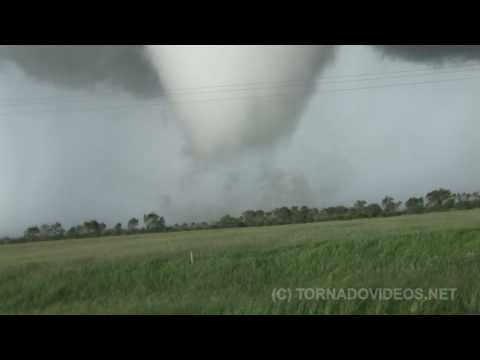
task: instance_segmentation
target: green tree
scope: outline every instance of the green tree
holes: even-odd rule
[[[327,216],[327,220],[344,219],[350,218],[348,216],[349,210],[347,207],[343,206],[336,206],[332,207],[325,208],[325,212]]]
[[[89,220],[91,221],[84,222],[84,227],[88,235],[90,235],[99,236],[103,234],[106,229],[106,224],[104,223],[100,223],[96,220]]]
[[[480,206],[480,192],[473,192],[472,195],[471,199],[471,203],[473,208],[479,208]]]
[[[165,228],[165,222],[164,218],[160,216],[153,212],[150,213],[145,215],[144,216],[144,220],[145,228],[149,231],[163,231]]]
[[[96,234],[98,231],[99,227],[99,223],[95,220],[92,220],[84,222],[84,227],[89,235]]]
[[[367,211],[366,207],[367,205],[367,201],[361,200],[357,200],[354,204],[352,210],[353,216],[356,217],[363,217],[367,215]]]
[[[427,206],[432,209],[437,209],[441,208],[448,199],[451,198],[452,194],[450,190],[441,188],[430,192],[426,195],[427,202]]]
[[[262,210],[258,210],[256,211],[255,212],[255,226],[261,226],[265,225],[265,212]]]
[[[300,223],[301,223],[301,216],[299,208],[296,206],[292,206],[290,209],[290,222],[295,224]]]
[[[308,220],[309,218],[309,222],[315,222],[320,220],[320,212],[318,208],[309,208],[308,213],[309,211]]]
[[[406,208],[408,213],[418,213],[423,211],[424,207],[424,201],[423,197],[411,197],[405,202],[405,206]]]
[[[366,213],[368,217],[377,217],[381,215],[382,214],[382,210],[381,206],[376,203],[371,203],[373,204],[369,204],[366,208]]]
[[[42,224],[40,227],[39,239],[45,240],[50,238],[52,233],[51,228],[52,227],[48,224]]]
[[[245,226],[249,226],[247,227],[253,226],[257,226],[257,216],[256,211],[252,210],[247,210],[243,212],[241,216],[241,219]]]
[[[266,211],[264,215],[264,225],[269,226],[273,225],[275,223],[274,216],[272,211]]]
[[[286,207],[280,207],[282,208],[277,208],[273,210],[273,211],[274,224],[287,224],[291,223],[292,219],[291,220],[292,216],[290,209]]]
[[[121,223],[117,223],[114,228],[114,233],[118,235],[122,234],[122,225]]]
[[[458,209],[470,209],[475,207],[476,197],[478,193],[472,193],[474,194],[467,193],[463,192],[465,193],[461,193],[453,194],[452,198],[454,198],[455,207]],[[446,201],[449,203],[450,199]],[[447,204],[450,205],[452,204]]]
[[[61,224],[59,222],[55,222],[57,223],[53,224],[51,229],[52,231],[52,236],[55,238],[63,238],[65,234],[65,231]]]
[[[24,238],[28,240],[36,240],[39,238],[40,234],[40,228],[37,226],[34,226],[27,228],[24,233]]]
[[[386,215],[390,215],[395,214],[398,210],[402,203],[401,201],[399,202],[395,202],[394,198],[389,196],[386,196],[382,201],[382,206]]]
[[[229,215],[225,215],[217,222],[218,227],[224,228],[239,227],[241,223],[242,222],[238,219]]]
[[[66,236],[69,238],[75,238],[79,236],[79,234],[76,226],[73,226],[66,232]]]
[[[301,223],[308,223],[313,221],[313,220],[310,216],[310,209],[306,206],[302,206],[300,209],[299,215]]]
[[[128,221],[127,228],[129,232],[133,232],[137,231],[137,229],[139,224],[139,220],[136,218],[132,218]]]

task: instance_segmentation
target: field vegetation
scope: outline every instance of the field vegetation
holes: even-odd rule
[[[422,314],[480,313],[480,209],[401,216],[303,224],[138,234],[134,235],[32,242],[0,246],[0,313],[43,314],[303,314]],[[393,301],[371,299],[343,300],[310,300],[293,298],[288,301],[272,301],[272,291],[279,288],[424,288],[456,288],[455,298],[449,300],[431,299]]]

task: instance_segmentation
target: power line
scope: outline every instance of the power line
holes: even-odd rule
[[[323,94],[341,92],[359,91],[371,89],[392,88],[399,87],[414,86],[428,84],[432,84],[462,81],[479,79],[472,77],[461,78],[445,79],[428,81],[393,84],[386,84],[382,85],[348,88],[321,90],[316,89],[311,92],[312,94],[321,93]],[[285,92],[281,93],[277,93],[273,94],[252,96],[232,97],[215,98],[196,100],[164,100],[165,104],[150,104],[149,106],[153,108],[160,107],[164,107],[166,102],[172,104],[179,103],[198,103],[215,102],[241,100],[246,100],[261,98],[263,99],[268,98],[277,98],[281,96],[288,96],[290,92]],[[141,107],[129,105],[117,105],[119,106],[109,107],[104,106],[91,108],[86,108],[76,109],[76,111],[83,112],[110,109],[129,109],[142,110],[147,108],[147,106]],[[47,108],[42,109],[25,108],[21,110],[31,110],[36,112],[44,110],[55,112]],[[74,109],[70,109],[70,111],[75,111]],[[0,115],[8,115],[6,114],[0,114]]]
[[[399,75],[386,77],[382,76],[364,78],[356,80],[338,80],[323,82],[321,83],[342,83],[356,81],[354,82],[367,81],[386,80],[400,78],[407,78],[412,77],[412,75],[406,74],[401,74]],[[417,76],[421,76],[447,75],[459,73],[466,72],[474,70],[476,71],[480,70],[480,67],[473,68],[458,69],[454,71],[443,71],[441,72],[437,71],[433,71],[422,74],[415,75]]]
[[[322,90],[315,89],[310,93],[327,93],[344,92],[364,90],[371,89],[388,88],[420,85],[427,84],[433,84],[447,82],[453,82],[477,79],[475,78],[470,77],[466,78],[445,79],[433,81],[426,81],[410,83],[392,84],[388,84],[376,86],[372,86],[349,88]],[[198,103],[222,101],[241,100],[249,100],[253,98],[271,98],[288,95],[292,92],[283,92],[281,93],[276,93],[272,94],[251,96],[214,98],[197,100],[169,100],[165,99],[163,103]],[[131,105],[120,105],[109,107],[104,106],[78,109],[80,112],[84,111],[110,109],[129,109],[127,108],[138,110],[147,108],[148,106],[144,106],[140,107]],[[44,110],[50,111],[53,109],[44,108],[44,109],[24,109],[22,110],[46,111]],[[150,104],[149,107],[153,107],[153,108],[166,106],[163,104]]]
[[[330,76],[320,77],[326,79],[333,78],[356,77],[364,77],[382,75],[391,75],[407,73],[416,73],[420,72],[433,71],[431,66],[424,69],[418,69],[414,70],[410,69],[399,70],[397,71],[381,72],[379,73],[375,72],[356,74]],[[457,69],[479,69],[478,65],[462,66],[455,65],[453,66],[442,66],[442,70]],[[434,71],[439,71],[438,69]]]
[[[456,71],[430,71],[425,73],[426,70],[406,70],[388,73],[370,73],[370,75],[379,75],[374,77],[359,79],[337,79],[342,77],[321,77],[316,80],[290,80],[274,82],[241,83],[226,85],[219,85],[195,87],[173,90],[168,90],[159,95],[166,96],[199,95],[214,93],[238,92],[256,90],[265,90],[284,87],[295,87],[319,84],[321,85],[326,84],[336,84],[352,82],[387,80],[399,78],[411,77],[407,73],[413,73],[424,72],[424,74],[418,74],[415,76],[445,75],[473,70],[479,70],[479,67],[460,67],[451,67]],[[44,102],[51,101],[52,97],[29,99],[29,103],[34,103],[34,100],[37,100],[37,104],[41,104]],[[0,103],[0,105],[8,106],[9,105],[19,105],[24,106],[24,102],[18,103]],[[73,101],[90,101],[90,98],[72,98]],[[232,87],[237,85],[237,88],[222,90],[209,90],[224,87]],[[328,78],[337,80],[325,81],[321,80]],[[401,75],[391,76],[389,74],[402,73]],[[60,99],[63,103],[71,99]],[[364,76],[367,74],[358,74],[353,76]],[[112,90],[107,93],[112,94],[117,93]],[[20,100],[18,97],[13,100]],[[269,85],[260,87],[259,85]]]
[[[328,91],[317,91],[322,93],[331,92],[353,91],[357,90],[376,89],[394,87],[411,86],[427,84],[431,84],[449,82],[472,80],[478,79],[478,77],[467,77],[463,78],[445,79],[433,81],[428,81],[409,83],[389,84],[373,86],[342,89],[331,89]]]

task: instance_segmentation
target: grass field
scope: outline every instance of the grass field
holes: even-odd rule
[[[471,210],[377,219],[329,222],[301,225],[186,232],[42,242],[0,246],[0,313],[15,314],[293,314],[427,314],[480,313],[480,210]],[[294,297],[288,301],[272,301],[273,288],[458,288],[454,300],[327,300],[311,301]],[[194,263],[190,264],[190,252],[194,253]]]

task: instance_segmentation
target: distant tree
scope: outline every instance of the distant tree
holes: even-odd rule
[[[264,215],[264,225],[269,226],[273,225],[275,223],[274,218],[273,212],[271,211],[266,211]]]
[[[265,225],[265,212],[262,210],[258,210],[256,211],[255,212],[255,226],[261,226]]]
[[[106,229],[106,224],[104,223],[100,223],[96,220],[89,220],[91,221],[84,222],[83,226],[86,231],[87,235],[99,236],[103,234]]]
[[[361,200],[357,200],[354,204],[354,208],[359,210],[363,210],[366,206],[367,205],[367,201]]]
[[[153,212],[150,213],[145,215],[144,216],[144,224],[147,231],[161,231],[165,229],[165,222],[164,218],[160,216]]]
[[[471,198],[471,203],[473,208],[477,208],[480,207],[480,192],[473,192]]]
[[[73,226],[72,227],[71,226],[67,232],[66,231],[66,236],[69,238],[74,238],[78,237],[79,234],[77,230],[77,227]]]
[[[443,203],[443,207],[446,209],[453,209],[455,206],[455,198],[452,194],[450,197],[446,199]],[[470,205],[470,201],[467,201],[467,208],[471,208]]]
[[[252,210],[247,210],[243,212],[241,216],[241,220],[244,224],[244,225],[249,227],[252,226],[256,226],[257,224],[256,215],[256,211]]]
[[[59,239],[63,237],[65,233],[65,232],[61,224],[57,222],[58,223],[52,224],[42,224],[39,229],[39,233],[38,236],[39,238],[44,240],[49,239]]]
[[[290,209],[286,207],[282,207],[273,210],[273,223],[276,224],[288,224],[292,222],[291,213]]]
[[[406,206],[407,213],[418,213],[424,210],[424,201],[423,197],[410,197],[405,203],[405,208]]]
[[[129,232],[135,232],[137,229],[139,224],[139,220],[136,218],[131,218],[128,222],[127,227]]]
[[[467,193],[463,193],[452,194],[452,198],[446,201],[448,202],[453,198],[454,200],[454,207],[458,209],[470,209],[476,207],[477,193],[469,194],[471,193]],[[448,204],[449,205],[452,203]]]
[[[391,215],[397,212],[402,203],[401,201],[399,202],[395,202],[394,198],[389,196],[386,196],[382,201],[382,206],[386,215]]]
[[[362,217],[367,216],[367,211],[366,207],[367,205],[367,201],[361,200],[357,200],[354,204],[352,209],[352,213],[353,217]]]
[[[206,222],[201,222],[200,224],[200,228],[203,229],[207,229],[209,228],[209,224]]]
[[[61,224],[58,222],[57,222],[51,227],[53,237],[56,238],[63,238],[65,234],[65,231]]]
[[[85,221],[83,225],[88,235],[92,235],[96,233],[98,230],[99,223],[95,220],[90,220],[92,221]]]
[[[117,223],[114,228],[114,233],[118,235],[122,234],[122,225],[121,223]]]
[[[320,213],[319,209],[315,208],[309,208],[308,213],[309,211],[308,220],[309,218],[309,222],[315,222],[320,220]]]
[[[317,217],[317,221],[326,221],[330,219],[330,215],[328,209],[329,208],[323,208],[321,209],[320,209]]]
[[[43,240],[48,239],[50,236],[51,238],[51,226],[48,224],[42,224],[40,227],[39,238]]]
[[[236,227],[240,226],[241,222],[240,219],[238,219],[229,215],[224,215],[218,222],[218,227],[225,228]]]
[[[84,224],[82,225],[77,225],[76,227],[76,231],[79,237],[80,236],[85,236],[89,235],[89,230]]]
[[[261,226],[265,225],[266,220],[265,217],[265,212],[262,210],[248,210],[243,212],[240,218],[240,220],[244,226]]]
[[[446,189],[440,188],[440,189],[429,192],[426,196],[427,202],[427,206],[432,209],[437,209],[441,208],[444,204],[452,195],[451,191]]]
[[[309,215],[311,215],[310,210],[307,206],[302,206],[300,209],[299,214],[300,222],[303,223],[308,223],[313,221],[313,218]]]
[[[349,218],[348,212],[349,214],[349,210],[347,207],[343,206],[336,206],[332,207],[329,207],[323,210],[327,216],[326,220],[345,219]]]
[[[381,206],[376,203],[372,203],[367,206],[365,211],[368,217],[377,217],[381,215],[382,214],[382,210]]]
[[[153,212],[144,215],[143,219],[145,226],[139,232],[150,231],[173,231],[251,226],[257,226],[313,222],[333,220],[340,220],[365,217],[391,216],[406,213],[412,214],[427,211],[436,211],[444,209],[463,209],[480,208],[480,192],[466,193],[452,193],[449,189],[440,188],[430,192],[424,197],[410,197],[405,203],[406,212],[400,208],[402,201],[396,202],[393,197],[387,196],[381,201],[381,205],[374,203],[368,204],[363,200],[357,200],[350,208],[343,206],[331,206],[320,210],[306,206],[279,207],[270,211],[258,210],[245,210],[239,218],[227,214],[217,221],[205,222],[166,226],[165,219]],[[23,239],[28,240],[56,239],[66,237],[73,238],[88,236],[96,236],[108,234],[123,234],[122,224],[118,223],[111,229],[107,230],[105,223],[100,223],[96,220],[89,220],[82,225],[72,226],[66,233],[60,223],[50,224],[44,224],[30,227],[24,231]],[[128,221],[127,228],[129,233],[138,231],[139,221],[136,217]],[[11,240],[5,239],[1,243],[5,243]]]
[[[322,210],[322,212],[326,215],[327,219],[333,219],[336,215],[336,207],[335,207],[331,206],[333,207],[328,207]]]
[[[39,238],[40,234],[40,230],[38,226],[34,226],[27,228],[24,233],[24,238],[27,240],[36,240]]]
[[[297,206],[292,206],[290,210],[290,222],[295,224],[302,223],[302,214]]]

